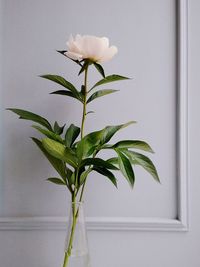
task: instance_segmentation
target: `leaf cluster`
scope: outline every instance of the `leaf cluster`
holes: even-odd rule
[[[152,161],[145,155],[134,150],[143,151],[153,153],[152,149],[146,142],[139,140],[122,140],[112,145],[110,141],[117,132],[135,122],[134,121],[119,125],[110,125],[98,131],[92,132],[80,138],[79,137],[81,130],[78,126],[71,124],[67,128],[65,124],[60,126],[57,121],[52,125],[47,119],[30,111],[13,108],[9,108],[9,110],[15,113],[22,119],[32,121],[37,124],[31,126],[42,135],[41,139],[32,137],[33,141],[45,156],[57,173],[59,177],[50,177],[47,180],[53,183],[66,186],[74,197],[76,196],[84,186],[86,180],[89,174],[94,171],[104,176],[112,182],[117,188],[117,180],[114,172],[120,171],[132,188],[135,182],[135,165],[138,165],[145,169],[155,180],[159,182],[159,178],[155,167]],[[79,75],[87,69],[89,65],[93,65],[101,75],[102,79],[97,82],[88,90],[86,90],[86,84],[82,85],[80,91],[70,82],[60,75],[45,74],[39,77],[52,81],[63,88],[55,91],[50,94],[61,95],[74,98],[80,102],[84,106],[101,97],[118,91],[111,89],[102,89],[98,90],[99,87],[117,81],[126,80],[130,78],[115,74],[106,76],[103,68],[100,64],[86,60],[82,61],[75,61],[80,67]],[[105,160],[98,156],[101,151],[107,149],[112,150],[116,156]],[[62,55],[66,51],[59,51]],[[84,116],[92,112],[88,111]]]
[[[123,76],[115,74],[110,75],[106,76],[103,67],[99,64],[95,62],[93,62],[89,60],[84,60],[80,61],[69,59],[76,63],[80,66],[80,70],[78,74],[79,75],[85,71],[90,65],[93,65],[103,78],[96,83],[88,90],[87,95],[86,104],[88,104],[100,97],[113,93],[117,92],[119,90],[109,89],[102,89],[98,90],[98,87],[102,85],[106,85],[113,82],[118,81],[126,80],[130,78]],[[56,95],[60,95],[69,97],[73,98],[77,100],[83,104],[85,99],[85,87],[86,86],[82,85],[80,90],[77,89],[72,83],[68,81],[63,77],[59,75],[51,74],[46,74],[39,77],[52,81],[61,86],[62,86],[62,89],[51,92],[50,94]],[[56,51],[58,52],[65,56],[65,51]],[[93,91],[96,90],[95,92]]]
[[[123,140],[113,144],[108,143],[117,132],[133,123],[132,121],[125,124],[111,126],[107,126],[101,130],[89,133],[83,139],[76,141],[80,133],[80,128],[72,123],[67,129],[65,125],[61,126],[56,122],[52,126],[48,120],[38,115],[28,111],[19,109],[8,109],[20,116],[20,119],[30,120],[35,122],[40,125],[31,125],[34,129],[40,132],[43,136],[40,140],[34,137],[31,138],[58,173],[58,177],[52,177],[48,178],[48,181],[61,185],[66,185],[71,193],[78,193],[81,186],[82,186],[90,172],[94,171],[99,173],[107,178],[117,187],[117,180],[114,171],[120,171],[127,180],[132,188],[135,181],[135,175],[134,166],[139,165],[152,175],[155,180],[160,181],[155,167],[152,161],[147,156],[132,150],[135,149],[153,153],[152,149],[146,142],[138,140]],[[96,156],[99,152],[106,149],[112,149],[115,153],[115,157],[109,158],[105,160]]]

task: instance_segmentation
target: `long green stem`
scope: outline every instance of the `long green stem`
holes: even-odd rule
[[[84,85],[84,95],[83,110],[82,118],[81,129],[81,140],[84,136],[84,129],[86,116],[86,112],[87,98],[87,87],[88,71],[88,65],[85,70]]]
[[[74,189],[74,193],[72,195],[72,214],[73,216],[71,230],[67,250],[65,253],[63,265],[63,267],[67,267],[71,253],[72,250],[74,237],[77,220],[79,213],[79,209],[78,207],[76,212],[76,193]],[[87,87],[88,69],[88,65],[85,70],[84,85],[84,95],[83,110],[81,128],[81,139],[83,139],[84,135],[84,130],[86,115],[87,96]],[[76,173],[75,189],[77,188],[78,176],[78,169]],[[82,200],[84,185],[85,187],[85,182],[82,188],[80,200]]]
[[[85,180],[82,187],[80,196],[79,201],[80,203],[82,201],[84,189],[85,188],[86,180]],[[87,179],[87,178],[86,177],[86,179]]]
[[[71,255],[72,246],[74,237],[75,229],[78,216],[78,213],[76,216],[76,203],[74,202],[72,202],[72,218],[73,216],[72,223],[71,232],[70,234],[68,246],[67,251],[66,250],[64,260],[63,267],[66,267],[68,264],[69,258]]]
[[[87,176],[82,186],[81,192],[80,195],[79,202],[81,202],[83,197],[83,194],[85,186],[87,180]],[[93,158],[95,158],[95,157],[98,152],[99,151],[95,151],[94,155],[93,153]],[[91,169],[91,166],[89,166],[89,169]]]
[[[84,86],[84,96],[83,111],[82,117],[81,132],[81,140],[84,136],[84,126],[86,115],[87,95],[87,86],[88,72],[88,68],[90,66],[87,66],[87,68],[85,70]],[[85,186],[85,182],[87,181],[85,181],[82,187],[80,196],[79,200],[80,202],[82,201],[83,193]]]

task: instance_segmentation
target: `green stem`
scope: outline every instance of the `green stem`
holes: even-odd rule
[[[84,86],[84,96],[83,111],[82,119],[81,130],[81,139],[83,138],[84,134],[84,125],[86,116],[86,112],[87,98],[87,87],[88,71],[88,67],[90,66],[87,66],[85,70]],[[86,181],[85,181],[82,187],[79,201],[81,202],[82,201],[83,193],[85,186]]]
[[[80,203],[82,201],[84,189],[85,188],[86,180],[85,180],[82,187],[80,196],[79,201]],[[87,179],[87,178],[86,177],[86,179]]]
[[[86,116],[86,112],[87,98],[87,87],[88,71],[88,67],[90,66],[87,66],[85,70],[84,85],[84,96],[83,111],[82,119],[81,130],[81,140],[84,136],[84,125]],[[80,202],[82,201],[83,193],[85,186],[85,181],[82,187],[80,196],[79,200]]]
[[[71,255],[72,246],[74,237],[75,229],[78,216],[78,213],[76,216],[76,203],[74,202],[72,202],[72,211],[73,217],[71,231],[68,245],[67,252],[66,250],[64,260],[63,267],[66,267],[68,264],[69,258]]]
[[[77,169],[75,184],[75,189],[73,194],[72,195],[72,212],[73,216],[71,229],[68,246],[67,250],[65,253],[63,265],[63,267],[67,267],[71,254],[73,243],[75,231],[77,220],[79,213],[79,209],[78,207],[76,212],[76,193],[75,191],[77,187],[78,177],[78,171]],[[84,130],[86,115],[87,96],[87,88],[88,70],[88,65],[85,70],[84,85],[84,95],[83,110],[81,128],[81,139],[83,139],[84,135]],[[80,201],[81,200],[82,200],[84,185],[85,187],[85,182],[82,188]]]
[[[79,202],[81,202],[83,197],[84,190],[87,179],[87,176],[82,186],[80,195]],[[98,152],[99,151],[95,151],[94,155],[93,153],[93,158],[95,158],[95,157]],[[91,166],[89,166],[89,169],[91,169]]]
[[[86,112],[87,98],[87,87],[88,71],[88,65],[85,70],[84,85],[84,95],[83,110],[82,118],[81,129],[81,140],[84,136],[84,129],[86,116]]]

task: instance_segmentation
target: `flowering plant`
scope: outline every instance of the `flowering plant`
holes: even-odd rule
[[[139,140],[121,140],[114,144],[109,143],[111,139],[117,132],[135,122],[132,121],[124,124],[108,126],[97,131],[86,134],[84,133],[86,116],[88,115],[87,108],[88,104],[98,98],[118,91],[111,89],[98,89],[100,86],[117,81],[130,79],[120,75],[113,74],[106,77],[103,67],[100,63],[110,60],[117,52],[117,48],[114,46],[109,47],[109,41],[106,37],[101,38],[93,36],[84,36],[76,35],[75,39],[71,36],[67,43],[68,51],[57,51],[80,66],[79,75],[84,72],[84,79],[83,84],[79,90],[70,82],[58,75],[46,74],[41,77],[59,84],[63,89],[52,92],[52,94],[68,96],[73,98],[81,104],[83,108],[81,125],[80,127],[72,124],[65,130],[65,125],[61,126],[55,121],[52,126],[47,119],[29,111],[12,108],[8,109],[20,116],[21,119],[29,120],[37,123],[32,127],[44,135],[40,140],[33,137],[32,139],[43,153],[57,172],[60,177],[50,177],[47,180],[53,183],[65,186],[71,195],[72,204],[73,220],[70,239],[64,260],[63,267],[67,266],[69,257],[70,257],[73,244],[73,235],[79,210],[76,207],[76,200],[81,202],[88,175],[94,171],[108,178],[117,188],[117,180],[112,171],[120,171],[131,186],[134,187],[135,177],[133,166],[137,164],[141,166],[152,175],[155,180],[160,181],[155,167],[151,160],[146,156],[133,150],[134,149],[152,153],[152,149],[146,142]],[[88,69],[93,65],[103,78],[98,81],[90,88],[88,88]],[[114,150],[115,157],[104,159],[98,156],[101,150]]]

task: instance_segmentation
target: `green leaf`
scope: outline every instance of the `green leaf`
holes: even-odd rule
[[[128,126],[133,123],[135,123],[134,121],[130,121],[130,122],[120,125],[114,126],[109,126],[105,127],[102,131],[101,138],[101,143],[102,145],[105,144],[110,141],[110,140],[116,132]]]
[[[117,131],[135,122],[132,121],[125,124],[114,126],[108,126],[101,130],[93,132],[85,136],[82,140],[77,143],[77,154],[79,159],[84,159],[82,158],[89,157],[98,147],[99,151],[102,147],[103,149],[103,145],[108,142]]]
[[[71,147],[71,146],[74,142],[80,133],[80,128],[76,126],[73,124],[71,124],[69,128],[67,130],[65,136],[65,143],[67,147]]]
[[[43,146],[41,141],[33,137],[32,138],[32,139],[39,148],[43,153],[49,161],[54,168],[63,179],[67,178],[66,177],[65,171],[65,167],[64,163],[60,160],[56,158],[49,154]]]
[[[53,132],[42,128],[41,127],[36,125],[32,125],[32,127],[48,137],[52,139],[61,142],[59,143],[63,143],[63,141],[61,137]]]
[[[85,60],[78,74],[79,75],[87,69],[90,63],[88,62],[90,61]]]
[[[88,158],[84,159],[81,163],[81,166],[85,166],[92,165],[96,167],[100,167],[108,169],[117,170],[118,170],[118,168],[112,164],[100,158]]]
[[[54,132],[59,135],[62,134],[65,126],[65,123],[63,126],[59,126],[58,122],[56,121],[55,120],[54,127]]]
[[[107,162],[111,163],[111,164],[119,166],[119,161],[118,157],[115,157],[108,159]]]
[[[67,180],[69,180],[73,173],[70,169],[66,167],[66,176]]]
[[[152,149],[146,142],[138,140],[122,140],[124,141],[120,141],[114,145],[113,144],[113,148],[133,148],[143,150],[149,152],[154,153],[154,151]]]
[[[97,82],[90,90],[91,90],[98,86],[112,82],[123,80],[125,80],[130,79],[130,78],[119,75],[114,74],[112,75],[106,76],[105,78]]]
[[[109,94],[119,91],[120,90],[107,89],[103,89],[105,90],[100,90],[92,94],[87,101],[87,103],[89,103],[95,99],[106,95]]]
[[[93,169],[88,168],[88,169],[81,173],[80,177],[80,181],[79,185],[82,185],[85,181],[89,174],[92,170]]]
[[[49,181],[55,184],[60,185],[66,185],[66,183],[62,180],[59,178],[55,177],[51,177],[46,180]]]
[[[72,193],[71,188],[70,186],[74,183],[72,183],[73,177],[72,178],[73,173],[71,169],[70,169],[66,166],[65,165],[66,175],[65,181],[67,186]]]
[[[127,150],[123,150],[123,153],[127,155],[131,161],[133,163],[142,166],[156,181],[160,182],[158,174],[156,168],[151,160],[147,157],[139,153],[132,151]]]
[[[134,186],[135,178],[134,172],[132,168],[131,164],[128,158],[122,153],[120,151],[116,149],[117,155],[118,153],[119,162],[119,166],[121,171],[124,176],[128,181],[131,187],[133,187]]]
[[[71,97],[76,99],[82,103],[83,101],[81,96],[79,92],[77,93],[79,94],[74,94],[73,92],[65,90],[59,90],[49,93],[52,94],[63,95]]]
[[[72,175],[68,177],[68,181],[70,185],[76,184],[75,183],[75,173],[76,172],[72,173]]]
[[[80,66],[82,66],[80,62],[78,60],[74,60],[66,56],[65,54],[67,51],[68,50],[63,50],[59,51],[61,50],[56,50],[57,52],[63,55],[69,59],[76,63]]]
[[[101,174],[102,175],[106,176],[117,188],[117,181],[115,177],[112,172],[105,168],[97,167],[93,167],[93,170]]]
[[[67,163],[73,167],[76,168],[77,166],[77,159],[75,154],[70,148],[66,147],[62,144],[58,142],[48,138],[44,138],[43,140],[42,138],[42,143],[44,147],[48,152],[50,154],[54,157],[59,159]]]
[[[99,64],[95,62],[93,63],[98,72],[103,76],[104,79],[105,77],[105,75],[103,67]]]
[[[86,114],[86,115],[91,114],[96,112],[93,111],[88,111]]]
[[[71,83],[61,76],[57,75],[47,74],[45,75],[41,75],[40,77],[50,80],[66,88],[76,95],[78,96],[79,95],[78,91],[72,83]]]
[[[81,90],[80,95],[81,93],[81,97],[84,101],[84,97],[86,93],[85,86],[86,85],[81,85]]]
[[[85,136],[82,140],[77,143],[77,153],[79,160],[80,160],[91,155],[99,144],[100,144],[100,140],[102,133],[101,129],[100,131],[96,131],[89,134]]]
[[[19,119],[23,119],[33,121],[40,124],[46,128],[50,130],[52,130],[52,128],[49,122],[44,118],[40,116],[29,111],[20,109],[9,108],[6,110],[9,110],[15,113],[20,116]]]

